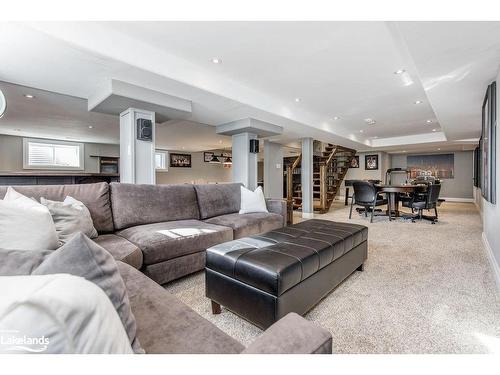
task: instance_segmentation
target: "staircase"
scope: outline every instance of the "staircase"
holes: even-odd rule
[[[315,212],[324,213],[328,212],[332,204],[340,189],[341,184],[348,170],[350,163],[356,152],[355,150],[330,144],[326,144],[323,149],[321,156],[315,155],[313,161],[313,207]],[[289,205],[293,205],[293,209],[300,209],[302,206],[302,189],[300,177],[301,171],[301,154],[291,163],[289,163],[286,169],[286,182],[287,200]]]

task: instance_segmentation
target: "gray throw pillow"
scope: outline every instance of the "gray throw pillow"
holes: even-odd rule
[[[29,275],[43,275],[64,273],[82,277],[94,283],[104,291],[114,306],[123,324],[135,353],[144,353],[136,336],[136,321],[131,309],[125,285],[121,277],[116,263],[112,256],[105,250],[80,232],[72,237],[66,244],[56,250],[12,250],[0,249],[0,276]]]
[[[91,238],[95,238],[99,235],[94,227],[89,210],[83,203],[71,197],[67,196],[63,202],[49,200],[42,197],[40,201],[42,205],[46,206],[49,210],[55,225],[60,244],[62,245],[78,232],[82,232],[87,236]]]

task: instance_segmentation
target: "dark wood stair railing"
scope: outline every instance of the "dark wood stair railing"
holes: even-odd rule
[[[323,156],[315,156],[313,164],[313,203],[314,211],[321,213],[328,212],[335,198],[339,192],[343,180],[349,168],[350,163],[356,152],[355,150],[340,146],[335,146],[331,144],[327,144],[324,148]],[[296,171],[295,175],[300,174],[301,170],[298,169],[301,159],[301,154],[287,167],[287,177],[286,181],[287,195],[287,201],[290,208],[299,209],[302,205],[302,188],[300,182],[293,179],[294,171]]]

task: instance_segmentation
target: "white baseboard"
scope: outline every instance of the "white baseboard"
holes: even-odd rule
[[[444,201],[453,202],[471,203],[475,203],[475,202],[474,198],[457,198],[445,197],[441,197],[439,198],[446,200]]]
[[[493,270],[495,280],[499,293],[500,291],[500,266],[497,262],[490,245],[484,232],[482,232],[482,239],[484,247]]]
[[[314,213],[302,213],[302,218],[309,219],[313,219],[314,217]]]

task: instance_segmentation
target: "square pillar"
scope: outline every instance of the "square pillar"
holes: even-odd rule
[[[155,161],[154,157],[155,149],[155,112],[130,108],[120,114],[120,182],[124,183],[145,184],[156,184]],[[150,139],[139,139],[138,132],[138,119],[151,120]]]
[[[302,196],[302,218],[314,218],[313,203],[313,138],[303,138],[302,143],[301,176]]]
[[[252,133],[244,132],[232,135],[232,181],[242,183],[247,189],[254,190],[257,186],[257,153],[250,153],[250,139],[257,139],[257,135]]]

